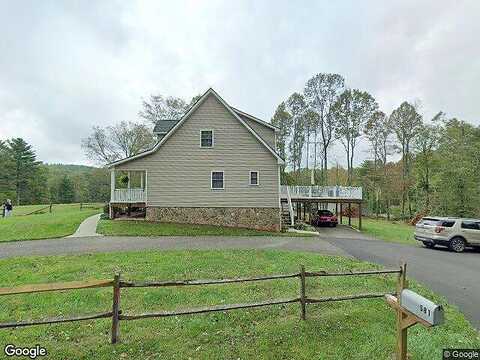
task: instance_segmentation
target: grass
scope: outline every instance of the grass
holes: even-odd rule
[[[97,204],[92,207],[85,208],[80,210],[80,204],[54,204],[52,208],[52,213],[49,213],[48,209],[39,214],[25,215],[39,209],[47,207],[47,205],[19,206],[14,207],[13,216],[6,218],[0,218],[0,242],[23,240],[31,240],[62,237],[73,234],[83,220],[90,216],[101,212],[102,204]]]
[[[97,232],[105,235],[120,236],[213,236],[217,235],[226,236],[280,236],[284,235],[289,236],[310,236],[304,234],[271,232],[240,228],[236,228],[208,225],[198,225],[154,222],[127,220],[129,221],[115,220],[101,220],[97,228]]]
[[[402,221],[390,221],[386,220],[365,218],[366,219],[362,219],[362,231],[372,236],[388,242],[394,242],[412,245],[418,243],[414,239],[414,235],[415,227],[406,223]]]
[[[382,219],[376,219],[363,217],[362,220],[362,232],[372,236],[377,239],[389,242],[393,242],[412,245],[418,243],[414,238],[415,227],[408,224],[402,221],[390,221]],[[358,228],[358,219],[352,219],[352,227]],[[344,219],[343,223],[346,224],[349,218]]]
[[[115,346],[109,345],[111,321],[107,319],[92,321],[0,330],[0,346],[9,343],[24,345],[40,344],[48,349],[50,359],[227,359],[391,359],[395,344],[395,314],[381,299],[307,305],[307,321],[299,320],[299,304],[159,319],[148,319],[120,322],[121,342]],[[12,286],[33,283],[110,278],[120,270],[124,279],[139,280],[154,279],[161,280],[214,278],[297,272],[300,264],[304,264],[307,270],[356,270],[378,268],[373,265],[351,259],[306,253],[274,251],[237,250],[233,251],[156,251],[69,256],[19,258],[0,261],[0,286]],[[238,303],[298,296],[299,286],[298,278],[263,282],[195,287],[122,289],[121,307],[124,314],[221,304]],[[14,321],[106,311],[111,310],[112,290],[107,288],[0,297],[0,321]],[[417,326],[409,330],[409,351],[414,359],[440,359],[442,348],[480,348],[480,336],[454,307],[445,304],[446,324],[430,330]],[[362,277],[307,279],[307,295],[313,297],[365,292],[393,291],[395,283],[394,276]],[[445,300],[411,280],[412,289],[444,305]]]

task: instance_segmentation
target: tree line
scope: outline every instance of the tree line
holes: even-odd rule
[[[110,192],[109,176],[105,169],[94,168],[86,166],[55,164],[45,164],[38,160],[34,148],[21,138],[13,138],[5,140],[0,140],[0,193],[0,200],[11,199],[16,205],[35,204],[58,203],[89,202],[105,202],[109,200]]]
[[[277,150],[286,161],[286,165],[282,169],[282,183],[305,185],[358,185],[363,187],[369,211],[377,216],[381,214],[390,218],[393,208],[395,217],[411,218],[419,214],[433,213],[456,216],[480,216],[478,175],[480,171],[480,129],[464,121],[448,117],[440,111],[433,119],[425,121],[420,113],[420,103],[403,102],[388,115],[382,111],[372,95],[360,89],[347,88],[343,77],[338,74],[317,74],[308,80],[302,92],[295,92],[278,105],[270,121],[280,129],[277,141]],[[346,168],[329,168],[329,150],[336,141],[344,148]],[[363,139],[369,143],[369,159],[355,169],[354,162],[358,143]]]

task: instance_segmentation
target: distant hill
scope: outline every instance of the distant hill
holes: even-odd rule
[[[84,165],[66,164],[51,164],[45,163],[44,166],[45,166],[51,171],[56,171],[69,174],[75,174],[89,172],[99,169],[100,168],[89,166]]]
[[[74,193],[74,202],[101,202],[108,201],[110,192],[110,177],[108,171],[104,168],[83,165],[65,164],[43,164],[45,170],[49,199],[53,202],[59,202],[62,198],[62,186],[65,186],[65,177],[68,178]]]

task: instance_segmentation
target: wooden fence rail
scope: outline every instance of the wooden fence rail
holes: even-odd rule
[[[71,317],[59,317],[47,319],[18,322],[0,323],[0,328],[11,328],[68,322],[108,318],[112,318],[111,341],[114,345],[119,341],[120,321],[159,317],[165,317],[227,311],[283,304],[300,303],[301,319],[306,320],[306,305],[327,302],[377,298],[384,297],[387,293],[368,293],[352,295],[334,296],[314,299],[306,296],[306,279],[310,277],[341,276],[357,276],[387,274],[398,274],[397,290],[403,288],[399,282],[405,282],[405,265],[398,269],[349,272],[331,272],[321,271],[309,272],[305,271],[305,267],[301,264],[299,273],[269,275],[263,276],[235,278],[228,279],[164,281],[122,281],[120,274],[116,274],[113,280],[93,280],[58,283],[27,285],[9,288],[0,288],[0,296],[17,294],[36,293],[51,291],[65,291],[77,289],[108,287],[112,286],[113,291],[112,310],[107,312]],[[222,305],[174,311],[164,311],[136,314],[122,314],[120,301],[122,288],[145,287],[169,287],[215,285],[259,281],[279,280],[299,277],[299,298],[269,300],[261,302],[251,303]]]

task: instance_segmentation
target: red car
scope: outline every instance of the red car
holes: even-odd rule
[[[317,215],[313,218],[312,223],[313,225],[318,226],[327,225],[332,227],[336,227],[338,223],[337,217],[330,211],[328,210],[318,210]]]

